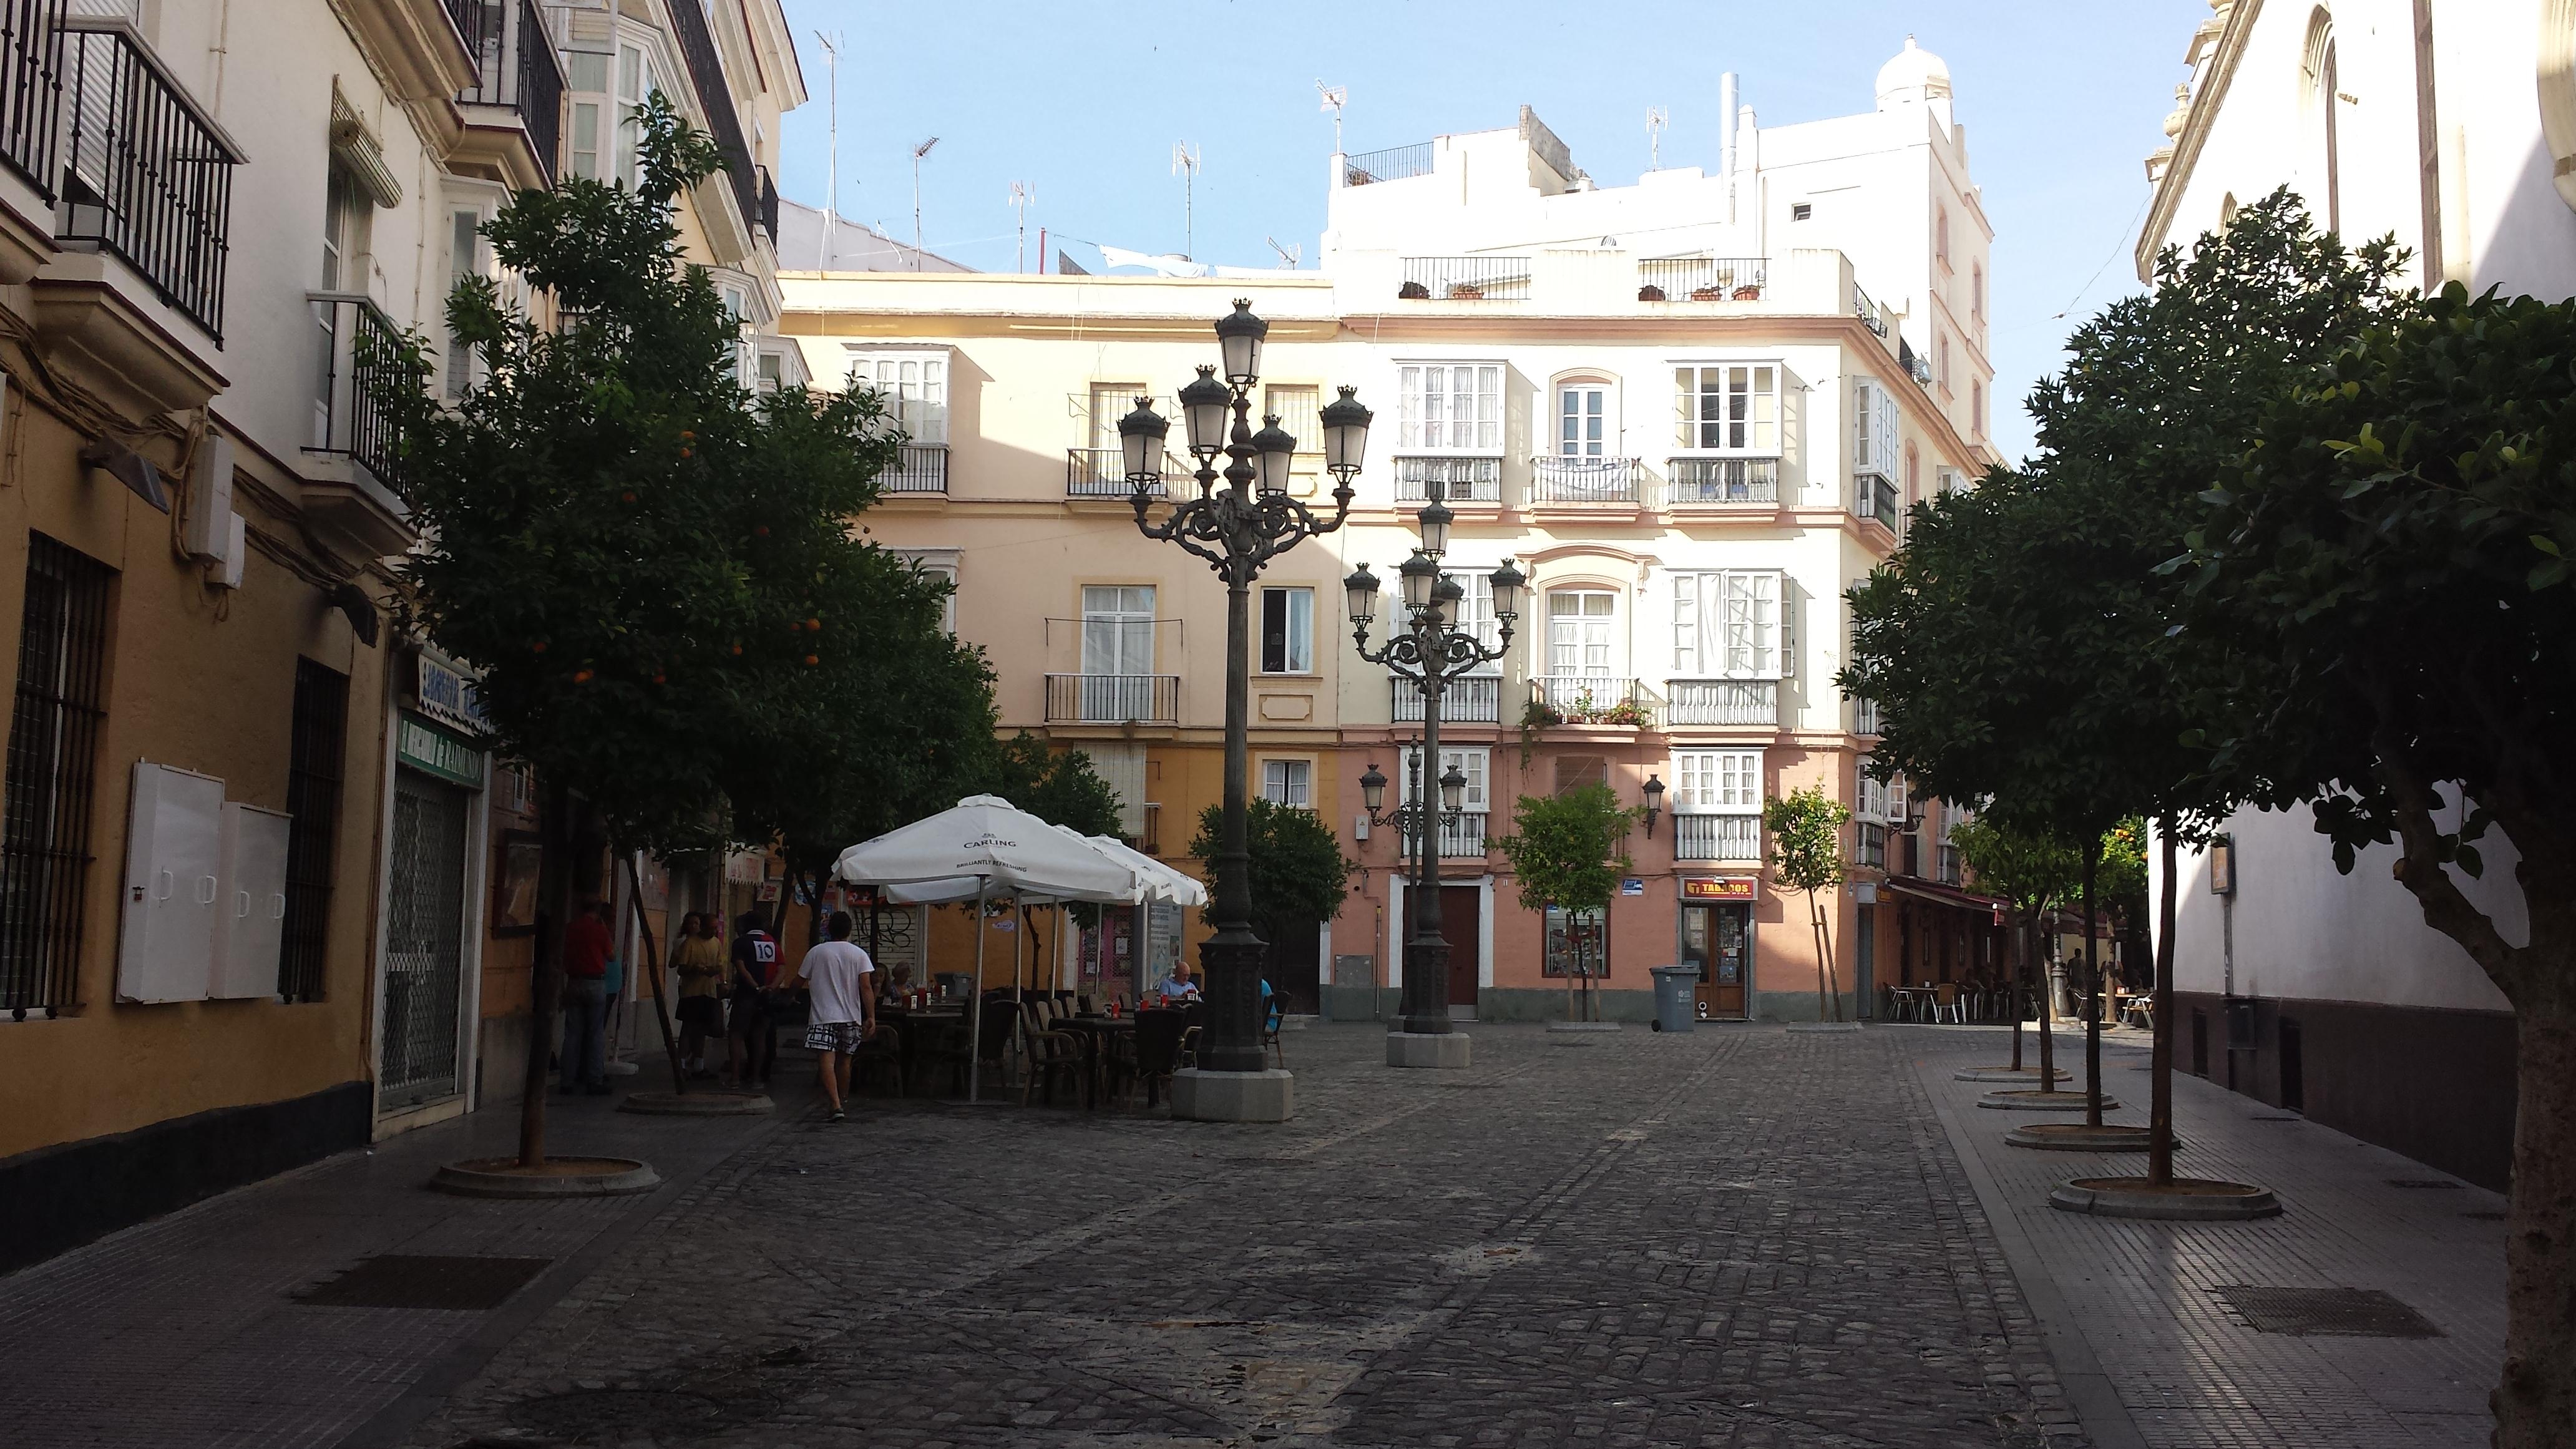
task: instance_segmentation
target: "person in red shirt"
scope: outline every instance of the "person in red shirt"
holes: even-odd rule
[[[560,1055],[559,1089],[568,1094],[578,1090],[601,1096],[610,1092],[605,1080],[606,974],[614,945],[601,901],[590,900],[566,926],[562,940],[563,1000],[563,1034]]]

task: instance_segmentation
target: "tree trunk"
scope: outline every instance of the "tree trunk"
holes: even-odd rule
[[[2008,1008],[2012,1026],[2010,1070],[2020,1072],[2024,1065],[2022,999],[2030,964],[2033,913],[2022,910],[2013,938],[2014,960],[2008,993]]]
[[[1828,999],[1827,972],[1821,910],[1815,891],[1811,889],[1807,892],[1810,906],[1811,942],[1818,954],[1817,977],[1819,997],[1819,1023],[1828,1020]]]
[[[2531,979],[2537,987],[2517,1003],[2517,1112],[2506,1247],[2506,1352],[2501,1381],[2491,1396],[2496,1449],[2555,1449],[2576,1442],[2576,998],[2576,962],[2541,958]]]
[[[2087,1125],[2098,1128],[2102,1125],[2101,1036],[2100,1006],[2101,984],[2097,938],[2097,914],[2095,892],[2101,848],[2098,831],[2086,840],[2081,876],[2086,1002]]]
[[[533,1170],[542,1167],[545,1159],[546,1076],[553,1045],[553,1024],[560,997],[560,952],[563,930],[573,911],[574,876],[572,855],[578,834],[573,828],[571,794],[562,785],[541,778],[540,819],[540,866],[532,957],[530,1034],[524,1075],[519,1151],[520,1166]]]
[[[1816,910],[1824,981],[1828,990],[1832,1011],[1832,1021],[1839,1023],[1845,1020],[1840,998],[1838,968],[1831,931],[1830,912],[1826,910],[1811,891],[1811,907]]]
[[[2160,891],[2154,942],[2153,1029],[2150,1124],[2149,1179],[2152,1186],[2169,1186],[2173,1179],[2173,1105],[2172,1101],[2173,1019],[2171,980],[2173,972],[2177,877],[2177,847],[2174,835],[2175,820],[2169,816],[2159,823]]]
[[[2048,970],[2052,952],[2036,949],[2039,943],[2034,941],[2034,969],[2038,977],[2040,1013],[2039,1030],[2039,1060],[2042,1092],[2056,1091],[2056,1070],[2054,1064],[2054,993]],[[2054,926],[2055,907],[2051,905],[2040,929],[2043,939]]]

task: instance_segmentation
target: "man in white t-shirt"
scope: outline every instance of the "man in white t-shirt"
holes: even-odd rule
[[[798,977],[810,990],[811,1006],[806,1045],[818,1053],[820,1080],[830,1106],[830,1121],[845,1120],[844,1097],[850,1084],[851,1056],[876,1030],[873,994],[866,979],[875,969],[866,951],[847,940],[853,924],[848,912],[833,911],[826,922],[826,940],[809,950],[798,969]]]

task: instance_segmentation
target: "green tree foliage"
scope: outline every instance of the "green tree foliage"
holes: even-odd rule
[[[1805,893],[1808,901],[1812,936],[1818,959],[1819,1020],[1842,1020],[1838,973],[1824,895],[1837,891],[1845,876],[1842,831],[1851,818],[1850,810],[1818,784],[1767,800],[1763,815],[1774,879],[1782,886]]]
[[[1267,940],[1279,940],[1296,927],[1333,918],[1359,864],[1343,855],[1337,835],[1316,812],[1257,797],[1247,800],[1247,842],[1254,923]],[[1221,803],[1204,808],[1188,853],[1202,862],[1211,862],[1221,848],[1223,825]]]
[[[2576,1084],[2576,781],[2565,765],[2576,718],[2576,594],[2566,556],[2576,537],[2576,303],[2469,296],[2455,284],[2410,314],[2388,320],[2310,383],[2276,396],[2239,470],[2213,491],[2188,563],[2195,627],[2235,643],[2248,667],[2224,684],[2257,704],[2213,740],[2221,756],[2260,763],[2265,804],[2309,802],[2342,870],[2365,844],[2394,843],[2396,878],[2416,897],[2428,924],[2460,943],[2516,1008],[2519,1035],[2505,1373],[2494,1397],[2497,1445],[2533,1449],[2576,1432]],[[2519,921],[2504,921],[2461,888],[2486,865],[2479,843],[2492,833],[2511,845]]]
[[[1979,889],[2003,897],[2024,913],[2040,914],[2060,905],[2076,893],[2081,864],[2079,853],[2058,838],[2017,829],[1981,815],[1954,826],[1949,835]]]
[[[1551,904],[1569,913],[1607,910],[1621,879],[1634,868],[1624,844],[1630,828],[1643,815],[1639,808],[1622,806],[1608,785],[1595,783],[1554,796],[1520,796],[1515,804],[1514,833],[1487,842],[1510,862],[1522,908],[1542,913]],[[1606,963],[1588,963],[1580,973],[1586,993]],[[1576,975],[1569,973],[1569,991]]]
[[[1094,771],[1088,753],[1077,750],[1050,752],[1045,742],[1023,730],[1006,740],[993,740],[987,733],[976,773],[982,791],[1000,796],[1022,810],[1085,835],[1123,836],[1120,801],[1115,790]]]

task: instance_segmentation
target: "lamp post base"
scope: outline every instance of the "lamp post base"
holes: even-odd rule
[[[1394,1031],[1387,1036],[1387,1065],[1398,1068],[1465,1069],[1470,1065],[1470,1038],[1466,1033],[1453,1031],[1434,1034]]]
[[[1285,1070],[1274,1069],[1246,1072],[1205,1070],[1187,1067],[1173,1074],[1170,1092],[1172,1118],[1190,1121],[1280,1123],[1292,1119],[1294,1110],[1293,1075]]]

